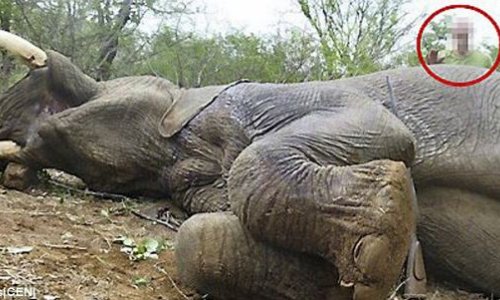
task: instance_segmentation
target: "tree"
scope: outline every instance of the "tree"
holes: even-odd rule
[[[141,1],[121,0],[28,0],[14,0],[13,4],[19,12],[12,22],[12,30],[38,45],[48,49],[54,49],[69,57],[88,74],[99,80],[105,80],[114,77],[113,63],[119,55],[120,45],[125,40],[124,46],[131,47],[128,52],[137,52],[137,57],[141,57],[139,52],[143,50],[141,43],[142,33],[137,29],[146,16],[155,16],[165,18],[174,18],[189,11],[186,4],[180,0],[145,0]],[[135,55],[128,55],[127,58],[132,59]]]
[[[0,29],[6,31],[11,32],[11,24],[14,12],[14,8],[10,0],[0,0]],[[3,78],[9,77],[13,68],[12,59],[5,51],[2,51],[2,66],[1,73]]]
[[[309,36],[295,31],[289,32],[283,35],[278,34],[265,37],[235,32],[226,36],[207,36],[203,37],[195,34],[178,32],[174,31],[170,28],[165,28],[163,32],[155,39],[150,54],[146,54],[147,58],[141,68],[140,73],[149,73],[164,77],[183,87],[195,87],[226,83],[244,78],[256,81],[273,82],[294,82],[317,78],[313,76],[318,73],[317,55],[313,54],[316,50],[315,45]]]
[[[97,11],[97,17],[98,23],[101,28],[107,28],[109,32],[103,35],[99,51],[98,58],[97,75],[96,73],[97,80],[106,80],[110,78],[111,74],[111,65],[117,54],[120,34],[127,24],[131,19],[132,0],[124,0],[119,6],[117,14],[112,15],[110,7],[111,6],[110,1],[96,1],[94,4]]]
[[[499,50],[498,45],[494,45],[486,43],[483,43],[483,47],[484,47],[488,56],[492,59],[490,60],[494,63],[496,60],[498,56]],[[498,68],[497,66],[497,71],[500,71],[500,65]]]
[[[409,0],[360,0],[356,1],[348,0],[297,0],[302,12],[311,25],[317,36],[320,46],[320,51],[325,68],[322,78],[331,79],[373,72],[383,68],[385,59],[393,53],[398,42],[408,31],[415,21],[405,22],[407,15],[402,8]]]
[[[441,63],[444,58],[440,56],[446,48],[446,42],[450,34],[450,28],[452,17],[450,16],[445,16],[437,21],[433,21],[429,24],[428,29],[424,33],[422,37],[422,56],[424,57],[428,64],[432,64]],[[416,66],[420,65],[414,43],[404,49],[394,57],[392,67],[402,66],[406,67]]]
[[[452,16],[446,16],[436,21],[432,21],[429,26],[431,30],[424,33],[422,39],[422,49],[424,56],[431,50],[440,51],[447,49],[445,43],[448,39],[450,34],[451,34],[450,29],[452,20]]]

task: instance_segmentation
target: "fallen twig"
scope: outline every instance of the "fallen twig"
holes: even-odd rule
[[[4,270],[5,273],[18,283],[26,284],[35,285],[36,283],[30,279],[21,275],[17,273],[15,274],[11,272],[9,271],[11,270]]]
[[[157,211],[157,219],[164,220],[169,223],[177,227],[177,228],[181,226],[182,224],[182,222],[181,222],[175,218],[168,208],[163,208]]]
[[[0,211],[0,214],[20,214],[29,215],[30,217],[43,216],[55,216],[60,215],[60,212],[27,212],[24,210],[6,210],[4,211]]]
[[[104,261],[103,259],[96,255],[93,256],[98,260],[98,261],[104,265],[109,268],[112,268],[111,265]]]
[[[91,196],[102,199],[108,199],[112,200],[119,201],[129,200],[130,198],[124,195],[110,193],[100,192],[91,191],[87,189],[84,190],[70,186],[66,184],[51,179],[47,181],[51,184],[68,190],[74,192],[87,196]]]
[[[105,250],[107,251],[111,250],[112,246],[110,240],[101,232],[94,228],[92,228],[94,233],[98,234],[106,243],[108,247],[109,248]]]
[[[87,190],[83,190],[76,188],[70,186],[53,180],[49,180],[49,183],[59,187],[67,189],[71,191],[85,195],[93,196],[99,198],[115,200],[120,201],[130,200],[130,198],[124,195],[107,193],[95,192]],[[164,221],[160,219],[151,217],[134,210],[130,210],[132,214],[138,217],[163,225],[176,232],[178,231],[178,224],[172,224],[167,221]]]
[[[185,299],[190,300],[190,298],[183,292],[182,292],[168,272],[164,269],[159,266],[159,264],[156,264],[155,267],[159,272],[167,276],[172,285],[177,292]]]
[[[159,224],[163,225],[176,232],[178,231],[178,227],[174,225],[173,225],[168,222],[155,218],[149,216],[141,213],[135,210],[131,210],[131,213],[136,216],[140,218],[145,219],[149,221],[155,222]]]
[[[391,295],[388,299],[397,299],[396,296],[400,289],[408,282],[408,278],[406,279],[399,283],[399,284],[393,291]]]
[[[48,248],[60,249],[64,249],[68,250],[72,249],[86,251],[89,249],[85,247],[81,247],[72,245],[59,245],[43,243],[42,245]]]
[[[29,246],[24,246],[22,247],[0,247],[0,253],[4,253],[5,252],[11,254],[25,254],[30,253],[33,249],[33,247]]]

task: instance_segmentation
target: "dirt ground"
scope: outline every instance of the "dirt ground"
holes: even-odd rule
[[[33,189],[26,193],[0,188],[0,269],[0,299],[10,299],[2,296],[1,291],[10,287],[20,287],[35,288],[37,299],[85,299],[94,300],[117,299],[202,299],[203,297],[184,287],[179,283],[176,274],[172,245],[176,233],[161,225],[140,218],[130,213],[131,209],[150,215],[155,215],[159,207],[165,206],[165,202],[138,201],[113,201],[72,193],[67,190],[56,188]],[[138,261],[131,260],[127,254],[120,251],[124,242],[115,242],[120,237],[126,237],[138,241],[148,238],[165,241],[169,247],[159,253],[158,259],[149,258]],[[428,298],[432,300],[450,300],[485,299],[478,296],[461,292],[447,291],[441,288],[432,288]],[[16,254],[8,253],[18,251],[27,253]],[[14,299],[28,299],[28,297],[19,297]]]
[[[38,299],[90,299],[94,300],[115,299],[186,299],[184,295],[191,299],[194,293],[181,287],[175,288],[176,283],[172,249],[167,249],[159,253],[159,259],[148,258],[140,261],[132,261],[127,254],[120,251],[123,245],[113,241],[120,237],[126,237],[139,241],[146,238],[162,239],[172,242],[176,233],[167,228],[137,217],[129,213],[129,207],[154,215],[160,203],[142,202],[125,203],[88,197],[76,197],[65,192],[49,193],[34,189],[28,194],[16,191],[0,189],[0,247],[16,249],[11,247],[34,247],[28,254],[10,254],[6,251],[0,255],[0,289],[14,286],[23,287],[35,287]]]

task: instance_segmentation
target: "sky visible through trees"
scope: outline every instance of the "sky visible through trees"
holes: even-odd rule
[[[147,0],[139,1],[117,0],[0,0],[0,27],[20,35],[45,49],[53,49],[69,57],[86,73],[99,80],[106,80],[122,76],[149,74],[163,77],[185,87],[192,87],[225,83],[244,78],[257,81],[276,82],[290,82],[333,79],[364,74],[384,69],[417,64],[414,50],[416,31],[426,14],[453,1],[379,0],[262,0],[248,1],[226,0]],[[3,53],[0,77],[2,91],[27,72]],[[471,16],[478,23],[477,44],[490,43],[484,49],[494,56],[498,51],[495,38],[480,17]],[[494,17],[500,16],[500,8],[492,1],[467,1],[486,10]]]

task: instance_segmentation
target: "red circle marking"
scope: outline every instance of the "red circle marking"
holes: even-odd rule
[[[499,52],[494,63],[491,67],[486,73],[479,77],[470,81],[460,82],[451,81],[441,77],[432,71],[430,67],[427,64],[423,56],[421,48],[423,34],[425,29],[435,17],[444,12],[449,10],[462,8],[474,11],[482,15],[491,22],[495,29],[497,34],[499,43],[498,45],[499,51],[500,49],[500,28],[496,21],[487,13],[483,10],[477,7],[470,5],[464,5],[459,4],[453,5],[446,6],[438,10],[433,13],[425,20],[420,29],[418,33],[417,40],[417,52],[418,58],[425,71],[432,77],[436,80],[446,85],[457,87],[464,87],[471,86],[477,84],[486,79],[494,73],[497,68],[500,64],[500,51]]]

